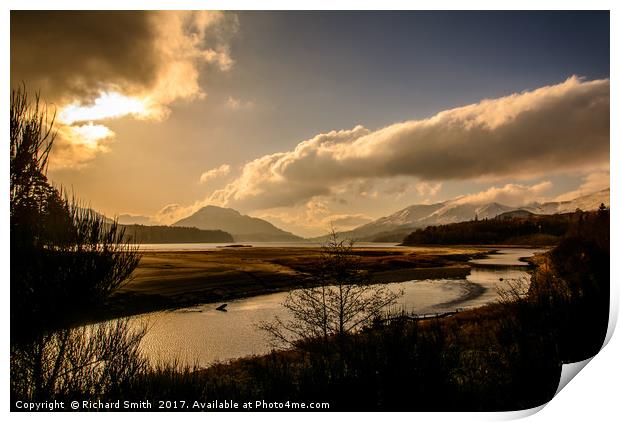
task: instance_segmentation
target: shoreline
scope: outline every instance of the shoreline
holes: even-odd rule
[[[108,299],[105,304],[80,318],[79,324],[102,322],[108,320],[159,311],[171,310],[208,303],[214,303],[287,291],[312,285],[309,274],[320,254],[320,248],[298,248],[223,248],[205,251],[144,251],[141,262],[129,281]],[[494,251],[479,247],[394,247],[355,248],[353,252],[361,258],[362,269],[369,272],[374,282],[385,283],[432,279],[464,279],[471,272],[471,266],[467,261],[485,256]]]
[[[79,324],[104,322],[112,319],[129,317],[163,311],[170,311],[203,304],[217,303],[290,291],[298,288],[311,287],[312,284],[299,279],[288,284],[272,288],[248,291],[223,293],[215,292],[194,292],[176,297],[172,297],[155,294],[142,294],[131,292],[118,293],[113,297],[113,301],[105,304],[105,309],[99,309],[83,320]],[[384,284],[418,280],[439,279],[465,279],[472,269],[468,266],[453,266],[447,267],[385,271],[374,275],[373,280],[380,284]]]

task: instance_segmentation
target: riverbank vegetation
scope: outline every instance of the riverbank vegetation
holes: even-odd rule
[[[317,279],[312,277],[312,272],[320,265],[322,250],[318,247],[250,247],[246,248],[220,248],[204,251],[192,251],[142,252],[142,258],[131,279],[109,297],[105,304],[91,310],[89,321],[100,321],[116,317],[134,315],[147,312],[193,306],[198,304],[220,302],[316,285]],[[351,252],[358,261],[360,269],[372,275],[372,280],[377,283],[384,283],[414,280],[450,278],[465,278],[470,272],[467,260],[482,256],[489,251],[479,248],[408,248],[404,247],[380,248],[366,248],[354,247]]]
[[[12,93],[10,112],[10,294],[11,398],[32,401],[46,400],[61,394],[96,394],[132,377],[144,363],[136,350],[143,333],[130,331],[124,322],[109,323],[95,329],[65,328],[105,301],[130,275],[137,265],[140,257],[135,247],[122,241],[124,233],[115,222],[109,223],[99,214],[81,206],[77,201],[49,183],[46,176],[48,156],[54,140],[53,119],[37,96],[31,99],[23,88]]]
[[[361,257],[355,254],[352,241],[341,239],[333,227],[330,238],[325,244],[318,264],[311,274],[313,281],[312,286],[291,291],[282,305],[291,318],[285,321],[276,316],[273,321],[261,321],[258,326],[270,335],[275,343],[294,346],[300,343],[318,340],[327,342],[334,336],[341,338],[357,332],[372,321],[381,319],[386,309],[394,304],[403,293],[393,291],[384,285],[373,282],[371,275],[361,267]]]
[[[48,397],[57,399],[148,400],[175,400],[211,402],[215,400],[324,402],[330,403],[330,410],[515,410],[537,406],[551,399],[558,385],[562,364],[590,357],[600,349],[606,332],[609,300],[609,212],[605,210],[591,215],[572,228],[567,236],[550,252],[537,258],[530,286],[523,292],[518,279],[504,285],[500,302],[444,318],[416,320],[404,315],[393,315],[388,319],[376,319],[359,333],[297,342],[293,348],[259,357],[250,357],[205,368],[190,368],[172,364],[152,366],[145,362],[128,378],[119,379],[103,391],[92,392],[79,389],[56,392]]]
[[[218,365],[205,369],[183,370],[169,366],[149,369],[136,377],[121,391],[137,399],[234,400],[241,402],[258,400],[275,401],[329,402],[332,410],[485,410],[517,410],[541,405],[552,398],[558,385],[562,364],[592,357],[601,347],[606,333],[609,302],[609,210],[600,210],[574,222],[562,240],[552,251],[539,257],[529,288],[522,292],[519,280],[513,280],[504,285],[500,302],[447,317],[427,320],[413,320],[404,315],[395,315],[388,320],[377,320],[358,334],[331,337],[327,343],[321,339],[301,341],[292,349]]]
[[[139,346],[145,331],[131,329],[125,320],[80,328],[65,328],[84,314],[108,302],[137,266],[140,256],[134,247],[123,242],[124,230],[105,221],[99,214],[85,210],[49,183],[45,175],[47,159],[53,140],[52,121],[36,99],[30,102],[24,90],[12,93],[11,108],[11,400],[41,401],[48,400],[133,400],[203,402],[230,400],[241,402],[328,402],[331,410],[514,410],[538,406],[552,398],[559,380],[561,364],[588,358],[599,350],[606,334],[609,305],[610,260],[609,210],[603,207],[598,211],[559,216],[536,222],[492,221],[493,230],[476,232],[471,223],[465,231],[487,244],[493,232],[503,239],[514,229],[525,226],[518,236],[529,236],[536,227],[549,227],[540,233],[557,236],[555,249],[537,258],[529,287],[518,280],[506,280],[499,302],[444,318],[417,320],[405,314],[366,318],[357,330],[332,330],[326,335],[299,338],[289,349],[203,368],[192,368],[175,365],[154,366],[141,356]],[[399,255],[376,257],[377,251],[359,251],[356,259],[367,271],[402,266],[404,270],[435,268],[417,261],[413,264]],[[442,243],[466,238],[453,229],[437,229]],[[289,258],[290,270],[313,272],[313,264]],[[463,263],[468,256],[456,253],[449,259]],[[282,266],[276,259],[269,265]]]

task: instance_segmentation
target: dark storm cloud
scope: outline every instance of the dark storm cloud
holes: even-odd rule
[[[171,111],[170,105],[179,100],[190,101],[204,97],[205,70],[211,65],[223,71],[230,69],[233,63],[229,55],[228,40],[236,32],[236,17],[221,12],[199,11],[19,11],[11,13],[11,84],[13,89],[24,83],[28,91],[39,91],[46,102],[55,104],[57,113],[56,126],[59,132],[51,161],[52,168],[78,167],[92,161],[98,154],[109,150],[109,143],[115,134],[104,125],[92,123],[130,115],[141,120],[164,120]]]
[[[92,96],[112,85],[120,91],[128,92],[151,84],[156,77],[158,68],[155,40],[155,31],[148,12],[134,11],[99,11],[95,12],[73,11],[11,11],[11,86],[25,82],[29,89],[41,90],[48,99],[57,100],[62,97],[82,98]]]

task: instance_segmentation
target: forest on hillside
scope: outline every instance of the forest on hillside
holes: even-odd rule
[[[525,217],[498,218],[478,220],[434,226],[430,226],[412,232],[404,238],[402,244],[407,246],[418,245],[478,244],[533,245],[540,246],[555,245],[575,227],[587,220],[591,219],[599,212],[606,209],[602,203],[600,211],[577,211],[570,213],[547,215],[533,215]]]
[[[132,243],[226,243],[230,243],[234,241],[232,236],[228,233],[221,230],[204,230],[193,227],[150,226],[140,225],[120,225],[124,230],[124,241]]]

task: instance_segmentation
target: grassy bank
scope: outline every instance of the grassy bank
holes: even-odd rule
[[[392,319],[390,323],[378,323],[358,334],[334,338],[327,342],[306,342],[289,351],[275,352],[263,357],[241,359],[234,362],[203,369],[152,368],[134,379],[122,392],[138,398],[151,398],[252,401],[257,400],[329,402],[332,410],[511,410],[530,408],[544,403],[552,398],[558,384],[562,364],[591,357],[600,349],[606,333],[609,304],[609,212],[590,214],[573,226],[567,236],[552,250],[535,261],[536,266],[526,295],[519,294],[519,280],[513,280],[511,287],[504,290],[500,302],[445,318],[415,322],[405,317]]]
[[[138,267],[134,272],[132,280],[112,295],[104,306],[90,311],[83,319],[94,321],[139,314],[147,312],[191,306],[202,303],[213,303],[306,287],[312,285],[312,280],[308,275],[316,265],[321,252],[320,248],[225,248],[207,251],[161,252],[145,252]],[[423,247],[419,248],[393,247],[389,248],[355,248],[354,253],[361,257],[362,268],[370,273],[376,282],[383,283],[442,278],[466,278],[471,268],[466,263],[469,259],[483,256],[488,250],[469,247]]]
[[[500,302],[444,318],[413,320],[404,315],[376,321],[357,333],[298,343],[290,350],[273,352],[265,356],[245,358],[207,368],[191,368],[174,365],[154,367],[131,354],[126,362],[117,362],[105,374],[132,368],[131,376],[109,377],[87,389],[88,382],[74,384],[57,381],[44,397],[49,400],[146,400],[156,404],[161,400],[210,403],[227,400],[238,402],[329,402],[329,410],[451,411],[464,410],[493,411],[525,409],[541,405],[552,398],[558,385],[562,364],[591,357],[600,349],[606,333],[609,304],[609,212],[602,211],[586,215],[575,223],[556,247],[534,261],[536,265],[528,289],[522,294],[520,280],[513,280],[502,293]],[[402,259],[402,254],[384,254],[368,251],[367,269],[379,264],[382,258],[392,263],[392,270]],[[12,385],[13,398],[29,398],[18,385]],[[305,264],[290,257],[288,268],[299,269]],[[462,254],[453,253],[454,262],[465,258]],[[417,265],[426,261],[418,256]],[[136,350],[125,347],[118,350]]]
[[[527,296],[519,297],[509,290],[505,291],[501,302],[441,319],[413,321],[404,317],[371,327],[356,335],[332,339],[326,344],[321,342],[300,344],[295,350],[275,352],[263,357],[241,359],[231,363],[203,369],[180,371],[172,367],[151,369],[135,379],[129,388],[136,397],[165,397],[171,399],[185,397],[198,400],[277,401],[329,402],[332,410],[515,410],[537,406],[551,399],[557,387],[562,363],[586,358],[596,353],[602,344],[606,330],[608,295],[605,290],[605,253],[586,239],[570,238],[538,260]],[[574,266],[580,266],[581,271],[572,272]]]

